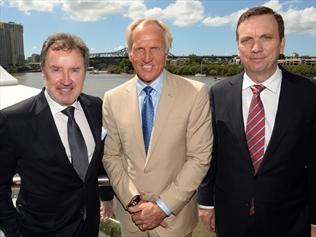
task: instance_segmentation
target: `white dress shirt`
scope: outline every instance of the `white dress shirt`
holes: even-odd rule
[[[58,132],[66,152],[68,158],[71,163],[71,154],[69,145],[68,141],[67,126],[68,119],[67,115],[63,114],[62,111],[68,106],[63,106],[53,100],[49,95],[45,89],[45,95],[56,125]],[[95,142],[87,120],[83,110],[79,101],[76,101],[72,104],[75,108],[74,116],[84,138],[87,147],[88,153],[88,157],[90,163],[94,152],[95,146]]]
[[[273,75],[261,84],[266,88],[260,93],[260,97],[263,104],[265,116],[265,142],[264,149],[266,150],[271,137],[274,125],[278,107],[281,86],[282,78],[282,73],[278,66],[277,69]],[[253,95],[252,91],[250,87],[254,85],[258,84],[251,80],[251,78],[245,73],[243,78],[242,91],[242,109],[244,125],[244,129],[246,130],[247,119],[250,105]]]

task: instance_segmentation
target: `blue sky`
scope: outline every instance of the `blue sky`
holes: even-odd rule
[[[57,32],[68,32],[80,36],[87,44],[92,52],[111,52],[126,46],[125,37],[126,28],[133,19],[146,17],[161,18],[170,28],[175,38],[171,52],[176,55],[187,55],[191,54],[204,55],[227,55],[236,54],[237,50],[235,39],[235,24],[240,14],[248,8],[259,5],[268,6],[281,13],[285,21],[286,35],[286,45],[285,54],[290,55],[294,52],[304,55],[316,56],[316,0],[209,0],[205,1],[187,0],[177,0],[173,1],[165,0],[43,0],[0,0],[0,22],[12,21],[24,25],[24,48],[26,57],[34,53],[39,53],[43,42],[50,35]]]

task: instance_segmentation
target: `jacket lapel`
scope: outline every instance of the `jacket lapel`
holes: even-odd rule
[[[287,129],[290,126],[291,118],[290,114],[293,113],[293,109],[296,105],[295,90],[295,84],[294,86],[289,77],[283,69],[282,71],[282,80],[279,101],[278,108],[275,120],[274,126],[270,140],[265,153],[264,158],[259,171],[267,165],[274,151],[278,148],[279,144]]]
[[[168,121],[168,116],[173,106],[175,95],[176,97],[176,92],[175,88],[177,87],[177,81],[178,79],[174,77],[168,72],[166,72],[166,78],[164,82],[158,106],[151,137],[150,145],[147,158],[148,157],[150,157],[150,155],[154,150],[158,142],[159,138],[159,137],[165,126],[166,121]],[[148,162],[148,158],[147,159]]]
[[[239,144],[242,152],[241,157],[246,157],[247,161],[253,172],[254,172],[254,167],[253,169],[252,161],[249,154],[247,142],[245,134],[245,131],[242,110],[242,83],[243,73],[237,75],[228,82],[231,86],[231,89],[228,94],[229,98],[229,102],[227,108],[228,108],[228,112],[229,120],[230,121],[232,122],[232,126],[234,130],[234,133]]]
[[[135,77],[131,79],[129,84],[127,85],[125,93],[126,98],[122,98],[122,101],[124,101],[124,105],[123,108],[128,110],[129,111],[128,116],[130,117],[130,121],[134,124],[132,124],[134,133],[133,135],[133,139],[136,139],[136,143],[138,146],[139,154],[143,154],[141,155],[145,161],[146,157],[146,153],[145,153],[143,137],[141,124],[142,124],[139,111],[139,106],[137,90],[137,76],[135,76]]]
[[[32,123],[33,129],[36,135],[35,137],[39,140],[41,148],[46,154],[45,155],[49,154],[53,152],[58,154],[52,158],[56,159],[56,162],[65,167],[71,172],[75,175],[77,175],[70,162],[69,161],[65,151],[65,149],[60,138],[55,122],[48,104],[44,94],[44,90],[43,90],[37,97],[34,102],[34,104],[31,109],[31,113],[33,114],[34,118],[34,123]]]
[[[90,100],[88,98],[81,95],[79,98],[80,103],[83,109],[84,113],[89,125],[91,133],[92,133],[95,143],[95,147],[93,155],[89,164],[85,179],[87,180],[91,173],[91,170],[96,170],[92,168],[97,164],[94,163],[98,161],[97,156],[100,155],[101,143],[101,131],[102,127],[101,122],[101,108],[98,112],[96,105],[92,105]]]

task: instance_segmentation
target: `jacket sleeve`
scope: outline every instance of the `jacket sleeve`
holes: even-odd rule
[[[199,205],[208,206],[214,206],[214,187],[215,183],[216,165],[217,159],[216,155],[217,141],[216,121],[215,108],[212,90],[210,90],[210,102],[212,117],[213,138],[212,159],[210,165],[210,167],[207,173],[207,174],[200,185],[198,189],[198,203]]]
[[[14,142],[12,141],[7,127],[6,118],[0,110],[0,228],[4,233],[6,237],[16,237],[20,236],[19,229],[18,214],[13,204],[11,197],[12,192],[11,189],[12,179],[15,173],[17,164],[17,156],[14,147]]]

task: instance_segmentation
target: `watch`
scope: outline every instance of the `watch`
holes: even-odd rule
[[[141,199],[140,195],[135,195],[128,204],[127,207],[127,209],[130,207],[136,206],[141,200]]]

